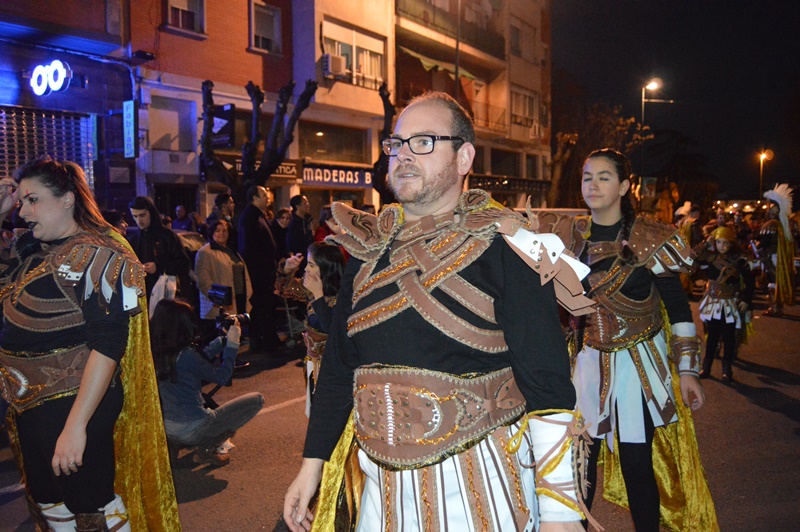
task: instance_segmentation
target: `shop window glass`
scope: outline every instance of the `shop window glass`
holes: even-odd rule
[[[299,126],[299,149],[301,158],[319,161],[365,163],[369,162],[367,154],[367,132],[364,130],[322,123],[302,121]]]

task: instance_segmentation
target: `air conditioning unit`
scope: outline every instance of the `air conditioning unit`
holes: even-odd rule
[[[541,129],[540,125],[538,121],[534,121],[533,125],[530,127],[529,138],[533,140],[541,138]]]
[[[321,60],[323,76],[330,79],[341,78],[346,75],[346,57],[330,54],[323,54]]]

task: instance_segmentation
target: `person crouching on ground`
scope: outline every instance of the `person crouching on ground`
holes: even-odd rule
[[[197,330],[193,309],[188,303],[170,299],[164,299],[158,303],[151,319],[151,341],[167,437],[170,443],[196,447],[195,462],[224,465],[230,461],[228,454],[220,454],[217,449],[226,440],[234,435],[237,430],[253,418],[263,406],[264,398],[260,393],[253,392],[242,395],[213,410],[205,408],[201,391],[202,381],[224,384],[231,378],[239,346],[241,330],[235,319],[228,329],[225,343],[220,336],[205,349],[205,356],[212,357],[222,353],[222,363],[218,366],[213,365],[194,347],[193,343]]]

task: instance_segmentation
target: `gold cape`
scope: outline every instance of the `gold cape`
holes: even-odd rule
[[[669,530],[677,532],[686,531],[719,531],[714,505],[707,483],[698,448],[695,431],[690,409],[684,405],[681,394],[678,373],[672,367],[673,389],[676,402],[678,422],[655,428],[653,447],[653,463],[660,494],[660,523]],[[603,476],[603,495],[606,500],[628,509],[626,489],[619,464],[618,453],[614,453],[604,444],[599,458],[604,467]],[[667,346],[671,345],[671,328],[662,302],[662,313],[664,317]]]
[[[794,279],[794,242],[790,234],[787,240],[784,233],[783,224],[777,223],[777,251],[776,284],[775,301],[780,304],[793,306],[795,298],[793,277]]]
[[[124,404],[116,423],[114,432],[116,461],[115,478],[115,492],[121,496],[127,509],[132,532],[179,532],[181,528],[160,404],[158,391],[150,345],[146,298],[139,297],[139,306],[142,312],[130,317],[127,349],[120,363],[124,395]],[[9,438],[24,480],[24,474],[12,407],[9,411]],[[110,236],[132,251],[127,241],[115,231],[110,231]],[[29,505],[36,507],[28,493]]]

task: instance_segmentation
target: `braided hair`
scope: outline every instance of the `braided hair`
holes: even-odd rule
[[[627,263],[631,263],[635,262],[636,257],[627,244],[636,215],[631,198],[631,186],[629,186],[627,192],[621,197],[622,225],[619,238],[623,244],[622,255],[622,259]],[[586,160],[597,158],[604,158],[613,164],[617,172],[620,182],[627,180],[631,183],[632,175],[632,168],[628,159],[620,152],[610,148],[604,148],[593,151],[587,156]]]

